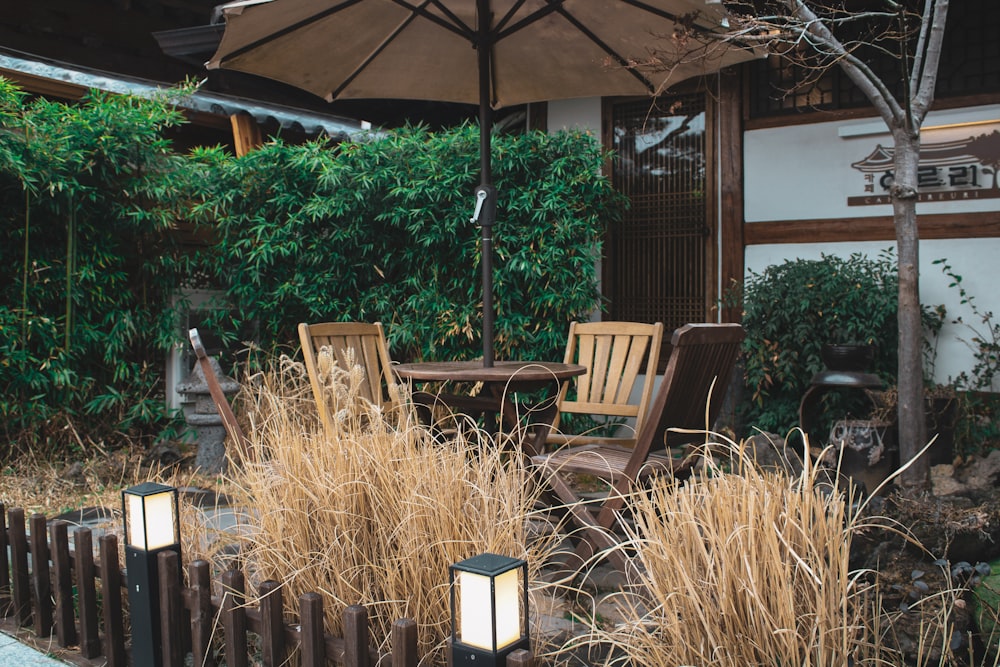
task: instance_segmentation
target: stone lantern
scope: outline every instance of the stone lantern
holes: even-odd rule
[[[194,430],[197,445],[196,466],[206,473],[213,474],[224,472],[226,465],[224,442],[226,435],[224,423],[213,402],[206,379],[200,364],[195,363],[193,370],[176,388],[177,393],[181,394],[186,423]],[[228,398],[237,393],[240,387],[237,381],[223,374],[218,362],[214,357],[210,357],[209,362],[218,380],[224,395]]]

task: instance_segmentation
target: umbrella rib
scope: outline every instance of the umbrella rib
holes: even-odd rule
[[[449,9],[438,0],[432,0],[432,3],[444,14],[451,20],[450,24],[426,12],[423,8],[423,6],[418,9],[414,8],[414,11],[419,11],[420,14],[426,18],[435,22],[467,39],[471,42],[473,41],[474,30],[464,22]]]
[[[346,0],[346,1],[289,25],[239,48],[235,49],[220,60],[220,64],[226,62],[280,38],[301,28],[311,24],[361,2],[363,0]]]
[[[648,90],[650,94],[655,94],[656,88],[653,83],[634,68],[629,66],[628,61],[599,37],[586,26],[579,22],[576,18],[569,14],[561,7],[555,9],[566,21],[574,26],[620,65],[624,68]]]
[[[457,16],[438,0],[427,0],[419,4],[414,4],[405,0],[392,0],[397,4],[426,19],[458,35],[472,43],[474,32],[472,28],[467,25]],[[451,20],[446,21],[428,12],[425,7],[432,4]]]
[[[676,23],[681,19],[676,14],[650,5],[639,0],[620,0],[625,4],[638,8],[656,16],[670,20]],[[711,25],[703,25],[696,22],[692,22],[695,28],[708,32],[714,32]],[[701,12],[695,12],[696,14]]]
[[[655,15],[665,18],[674,22],[678,22],[678,16],[674,13],[651,6],[648,4],[639,0],[620,0],[623,4],[627,4]]]
[[[539,10],[507,29],[503,27],[510,21],[516,13],[525,4],[526,0],[517,0],[510,8],[501,20],[496,23],[494,30],[497,35],[496,41],[499,41],[505,37],[520,30],[520,29],[553,12],[557,4],[562,4],[563,0],[549,0],[546,6]]]
[[[440,5],[439,0],[426,0],[418,5],[402,0],[392,0],[398,5],[406,9],[410,12],[409,16],[403,21],[347,76],[343,80],[340,85],[329,94],[327,98],[329,102],[337,98],[341,92],[349,86],[399,35],[403,30],[419,17],[430,21],[469,40],[471,32],[461,28],[466,28],[460,19]],[[426,6],[433,4],[454,20],[454,24],[445,21],[427,12]]]
[[[419,8],[397,0],[397,4],[409,8],[411,12],[349,75],[345,77],[339,86],[332,91],[328,96],[328,101],[332,101],[362,73],[373,61],[381,53],[392,43],[401,32],[417,18],[417,10]],[[420,7],[424,7],[432,1],[427,0]]]

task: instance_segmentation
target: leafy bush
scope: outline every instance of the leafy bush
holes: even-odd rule
[[[0,423],[6,443],[65,445],[81,437],[98,439],[118,431],[143,430],[166,419],[161,383],[164,355],[174,333],[168,297],[186,271],[173,228],[184,193],[184,164],[161,135],[164,129],[184,121],[181,115],[164,102],[91,93],[78,106],[28,99],[12,84],[0,78],[0,220],[8,241],[0,246],[0,360]]]
[[[979,452],[994,448],[1000,443],[1000,396],[997,392],[1000,375],[1000,323],[994,321],[992,312],[980,309],[973,295],[968,292],[962,282],[962,278],[945,259],[933,261],[950,281],[949,286],[959,290],[959,303],[970,309],[972,322],[967,322],[960,316],[952,320],[953,324],[964,327],[970,337],[963,340],[972,352],[975,362],[971,370],[962,372],[953,380],[958,393],[962,417],[958,420],[955,445],[956,450],[970,453]]]
[[[898,326],[896,317],[898,284],[894,257],[887,250],[874,259],[855,252],[846,258],[823,254],[819,260],[796,259],[768,267],[761,273],[751,272],[745,283],[743,323],[747,333],[744,344],[746,380],[750,398],[745,412],[746,424],[771,432],[784,433],[798,424],[798,405],[814,374],[824,369],[820,351],[825,343],[866,343],[876,346],[872,372],[894,385],[897,365]]]
[[[0,78],[0,218],[9,242],[0,246],[0,389],[0,418],[5,454],[24,446],[63,449],[81,440],[154,435],[172,424],[162,391],[165,354],[178,340],[176,292],[179,287],[224,287],[228,294],[230,321],[219,321],[217,332],[229,341],[253,338],[267,350],[294,343],[298,321],[359,319],[386,323],[394,354],[401,359],[473,357],[481,351],[481,288],[478,227],[470,223],[478,174],[478,130],[470,125],[437,134],[411,127],[336,147],[322,140],[297,147],[276,142],[237,160],[218,147],[177,155],[163,132],[185,120],[167,101],[93,93],[74,105],[29,99],[12,84]],[[494,159],[500,214],[495,230],[496,350],[498,357],[558,357],[568,323],[599,307],[596,267],[604,224],[615,215],[619,200],[599,171],[604,156],[594,138],[579,133],[539,134],[496,137]],[[218,243],[198,252],[184,246],[179,223],[202,223]]]
[[[413,126],[333,147],[318,141],[295,147],[276,141],[238,160],[223,160],[216,151],[204,151],[198,157],[213,175],[203,181],[201,215],[216,218],[218,239],[216,267],[233,306],[235,321],[225,326],[229,335],[252,322],[263,347],[295,343],[295,325],[301,321],[358,320],[384,322],[394,358],[402,360],[472,358],[481,354],[482,305],[479,227],[470,222],[478,176],[478,128],[468,125],[437,133]],[[494,137],[493,160],[498,197],[498,219],[494,229],[495,352],[498,358],[558,358],[570,322],[600,307],[596,268],[604,224],[617,213],[619,200],[599,171],[604,156],[594,138],[583,133],[531,134]]]

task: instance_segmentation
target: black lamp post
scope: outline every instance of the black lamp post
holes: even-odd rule
[[[162,664],[159,586],[157,560],[158,554],[165,551],[173,551],[180,555],[178,492],[176,488],[152,482],[146,482],[123,490],[122,496],[125,536],[125,559],[132,632],[132,662],[137,667],[158,667]]]
[[[518,649],[529,649],[527,579],[527,561],[493,554],[481,554],[450,566],[452,667],[499,667],[505,664],[507,655]]]

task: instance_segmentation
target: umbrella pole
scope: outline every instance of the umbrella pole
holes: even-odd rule
[[[485,197],[478,220],[481,227],[481,252],[483,303],[483,366],[490,367],[494,366],[494,319],[492,266],[493,250],[492,227],[496,217],[496,192],[492,181],[491,158],[491,140],[492,114],[490,88],[492,36],[491,31],[491,16],[489,0],[477,0],[478,22],[477,26],[478,40],[476,47],[478,52],[480,149],[481,167],[481,184],[477,191],[477,198]]]
[[[492,278],[492,260],[493,250],[492,227],[495,216],[496,191],[492,185],[483,184],[477,190],[477,196],[483,199],[482,211],[479,220],[481,226],[483,313],[483,367],[492,367],[494,363],[493,335],[494,323],[494,316]]]

